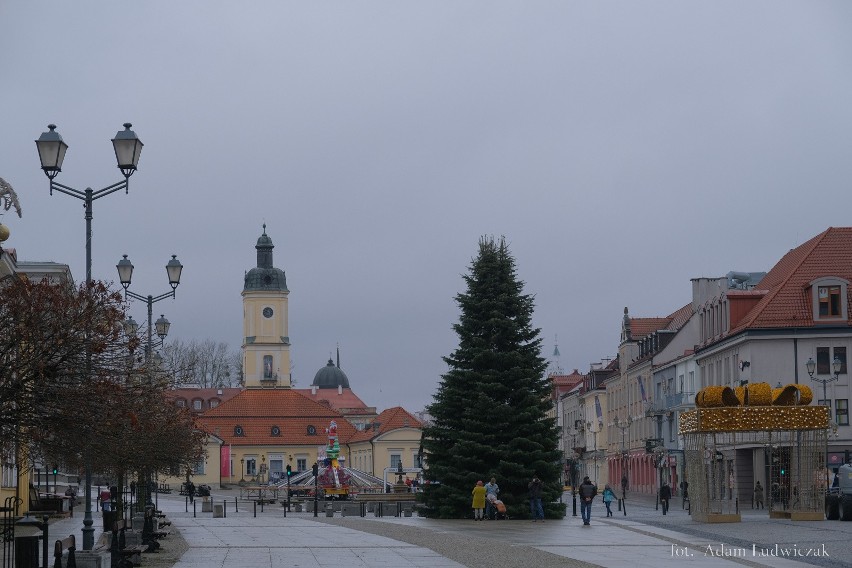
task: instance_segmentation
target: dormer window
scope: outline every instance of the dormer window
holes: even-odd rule
[[[271,435],[274,436],[279,436],[281,435],[281,431],[279,426],[276,425],[271,427]]]
[[[315,426],[311,425],[307,426],[307,435],[312,436],[316,435],[316,430]]]
[[[241,437],[245,435],[243,427],[239,425],[238,425],[234,427],[234,435],[240,437]]]
[[[848,319],[847,292],[849,283],[843,279],[835,277],[824,277],[811,282],[814,322],[834,322]]]
[[[818,295],[819,317],[839,317],[842,315],[841,306],[841,288],[838,284],[837,286],[818,286]]]

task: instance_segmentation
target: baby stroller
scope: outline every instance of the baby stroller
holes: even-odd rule
[[[500,500],[493,494],[489,494],[487,498],[491,504],[495,511],[495,520],[507,520],[508,518],[507,511],[504,503]]]

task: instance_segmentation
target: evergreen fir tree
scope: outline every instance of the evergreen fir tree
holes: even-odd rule
[[[544,483],[543,503],[549,516],[561,514],[563,506],[550,503],[559,497],[560,455],[558,451],[558,435],[554,419],[545,416],[550,406],[550,384],[545,374],[546,362],[541,356],[540,330],[532,327],[534,304],[532,296],[523,294],[523,283],[517,279],[515,264],[504,239],[484,238],[479,241],[479,253],[464,278],[468,290],[455,298],[462,312],[454,328],[459,338],[458,348],[445,361],[449,367],[428,410],[434,422],[424,430],[424,448],[427,453],[426,483],[422,497],[428,515],[450,519],[471,514],[471,492],[478,479],[487,482],[493,475],[500,487],[500,497],[514,517],[529,517],[528,484],[536,472]]]

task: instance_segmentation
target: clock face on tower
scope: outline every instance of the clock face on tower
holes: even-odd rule
[[[270,318],[273,316],[273,312],[272,308],[268,307],[267,307],[263,309],[262,313],[265,318]]]

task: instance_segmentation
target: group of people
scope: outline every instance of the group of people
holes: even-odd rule
[[[494,519],[502,507],[502,503],[498,497],[500,490],[495,478],[493,478],[485,485],[481,480],[477,482],[472,491],[472,508],[474,512],[474,520]],[[544,512],[542,500],[543,484],[538,475],[534,474],[528,485],[528,492],[532,522],[544,522]],[[590,525],[592,501],[597,494],[597,488],[586,475],[578,488],[578,492],[581,499],[581,508],[584,525]],[[607,510],[607,516],[612,516],[610,504],[616,496],[608,484],[604,491],[604,500]]]
[[[495,478],[493,476],[486,485],[482,481],[478,481],[473,489],[472,494],[473,498],[472,507],[474,511],[474,520],[482,521],[485,518],[492,520],[496,518],[496,514],[499,500],[497,496],[500,490]]]

